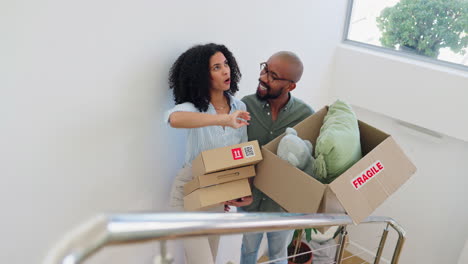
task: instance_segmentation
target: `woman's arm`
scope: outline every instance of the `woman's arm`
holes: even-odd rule
[[[253,197],[251,196],[247,196],[234,200],[232,200],[224,202],[225,205],[228,205],[238,207],[246,206],[252,204],[253,200]]]
[[[227,126],[237,128],[247,125],[250,118],[250,114],[245,111],[238,110],[230,114],[214,114],[191,112],[183,112],[185,111],[173,112],[169,117],[169,122],[172,127],[177,128],[195,128],[209,126]]]

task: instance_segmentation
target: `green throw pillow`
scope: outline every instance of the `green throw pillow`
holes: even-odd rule
[[[360,140],[360,136],[357,118],[350,105],[342,101],[338,100],[330,106],[326,115],[322,126],[320,130],[320,134],[316,141],[315,154],[314,175],[323,183],[330,183],[336,178],[362,158]]]

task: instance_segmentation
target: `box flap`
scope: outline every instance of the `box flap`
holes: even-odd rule
[[[203,158],[202,154],[199,154],[192,162],[192,173],[194,176],[201,175],[205,174],[205,167],[204,165]]]
[[[363,156],[364,156],[376,147],[387,138],[390,136],[390,135],[374,127],[373,127],[362,121],[358,120],[358,122],[360,133],[361,149]]]
[[[251,191],[249,182],[248,178],[229,182],[215,185],[204,188],[199,189],[195,191],[184,197],[184,207],[187,211],[204,210],[213,207],[217,206],[221,203],[226,201],[235,199],[251,195]]]
[[[200,187],[203,187],[222,183],[241,179],[255,176],[255,165],[248,165],[250,166],[241,167],[222,171],[214,173],[198,176],[200,183]]]
[[[184,196],[185,196],[200,188],[200,184],[199,179],[200,178],[196,177],[194,179],[184,184],[183,188]]]
[[[329,185],[324,185],[326,186],[320,206],[317,212],[318,213],[339,214],[345,214],[346,212],[345,210],[339,201],[336,195],[331,189]],[[331,226],[326,226],[328,227],[322,227],[316,228],[317,230],[323,234],[324,234],[329,230]]]
[[[335,193],[331,190],[330,186],[326,185],[324,186],[326,186],[320,206],[317,212],[318,213],[340,214],[343,214],[347,212],[345,210],[339,201]]]
[[[316,144],[316,141],[320,133],[320,129],[323,123],[323,121],[328,111],[328,107],[323,107],[322,109],[307,118],[303,121],[296,125],[294,128],[297,132],[299,137],[302,139],[311,141],[311,142],[315,148]]]
[[[197,176],[191,181],[190,181],[184,185],[184,195],[188,195],[196,189],[209,186],[242,179],[255,176],[255,166],[253,165],[248,166],[226,170],[218,172]]]
[[[297,125],[293,127],[297,132],[299,137],[305,140],[310,140],[315,147],[316,140],[319,135],[320,129],[323,123],[323,120],[327,112],[328,107],[323,107],[322,109],[305,119]],[[285,133],[282,134],[262,147],[262,149],[265,148],[276,154],[277,149],[280,141],[284,137]]]
[[[416,168],[392,138],[388,136],[385,140],[372,150],[353,166],[331,183],[330,187],[336,195],[338,199],[355,224],[359,223],[371,213],[415,173]]]
[[[305,173],[291,165],[274,154],[266,148],[262,148],[263,161],[257,165],[257,175],[254,179],[254,185],[260,190],[266,194],[275,201],[288,212],[297,213],[313,213],[317,212],[325,187],[324,185]],[[294,180],[288,177],[294,175]]]

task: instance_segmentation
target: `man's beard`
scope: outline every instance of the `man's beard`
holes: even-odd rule
[[[279,97],[282,93],[285,87],[283,87],[275,93],[270,93],[271,89],[270,87],[263,83],[261,84],[268,89],[265,95],[264,96],[260,95],[258,90],[257,89],[256,96],[259,100],[264,101],[272,99],[275,99]]]

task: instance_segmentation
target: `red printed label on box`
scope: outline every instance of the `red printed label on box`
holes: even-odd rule
[[[361,174],[351,180],[351,183],[356,190],[357,190],[363,186],[369,181],[377,176],[384,168],[383,164],[378,160],[374,163],[364,171],[360,173]]]
[[[242,158],[244,158],[241,148],[234,148],[236,149],[231,149],[232,155],[234,160],[244,159]]]

